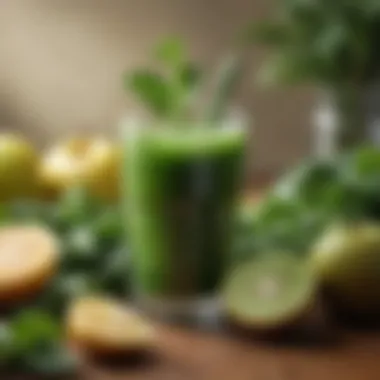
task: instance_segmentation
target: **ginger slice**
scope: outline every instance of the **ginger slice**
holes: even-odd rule
[[[153,346],[155,338],[155,330],[149,323],[136,312],[116,301],[110,299],[89,297],[76,300],[68,311],[66,323],[68,336],[71,342],[77,347],[91,354],[109,356],[132,353],[148,350]]]
[[[49,231],[43,227],[33,226],[11,226],[0,228],[0,305],[17,302],[37,295],[55,274],[58,268],[59,260],[59,249],[56,237]]]

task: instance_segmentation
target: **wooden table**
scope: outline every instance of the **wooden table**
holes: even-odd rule
[[[160,348],[152,361],[143,365],[113,369],[106,368],[89,364],[83,367],[79,374],[72,380],[380,380],[380,332],[374,331],[369,332],[343,331],[338,334],[339,339],[335,344],[327,346],[306,346],[276,345],[253,340],[249,341],[240,339],[235,336],[219,333],[208,333],[168,327],[160,327]],[[15,380],[2,376],[0,373],[0,380]]]
[[[340,334],[340,341],[333,345],[322,347],[305,347],[286,345],[277,346],[256,341],[244,341],[236,338],[185,330],[164,328],[162,332],[162,344],[152,360],[141,364],[114,369],[88,364],[81,369],[77,376],[66,380],[380,380],[380,333],[375,331],[363,333],[345,331]],[[42,380],[42,378],[14,377],[5,376],[0,373],[0,380]]]
[[[165,328],[162,332],[162,345],[154,360],[143,365],[115,370],[91,366],[86,367],[76,379],[81,380],[229,380],[380,380],[380,333],[374,332],[361,333],[355,332],[341,332],[339,341],[334,345],[322,347],[278,346],[252,341],[244,341],[235,337],[177,329]]]

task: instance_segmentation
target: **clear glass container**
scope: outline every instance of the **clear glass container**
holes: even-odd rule
[[[230,252],[233,213],[242,180],[247,138],[245,122],[240,118],[232,117],[216,123],[185,122],[165,125],[161,123],[129,119],[123,124],[125,142],[124,179],[124,200],[128,240],[132,253],[132,285],[136,304],[150,315],[170,321],[185,322],[205,322],[217,312],[217,303],[216,291],[224,274]]]

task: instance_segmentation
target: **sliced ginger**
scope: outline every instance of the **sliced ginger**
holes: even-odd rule
[[[58,268],[59,258],[59,252],[57,240],[54,235],[44,228],[36,226],[12,226],[0,228],[0,306],[17,303],[34,296],[38,294],[55,274]]]
[[[132,354],[146,351],[152,348],[155,340],[155,332],[152,326],[134,311],[113,300],[91,297],[87,297],[76,300],[68,311],[66,326],[69,339],[76,347],[89,354],[104,356],[108,357]]]

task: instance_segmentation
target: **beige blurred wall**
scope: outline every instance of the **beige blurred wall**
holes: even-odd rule
[[[81,130],[115,134],[118,118],[131,103],[123,93],[120,81],[121,73],[126,69],[142,62],[158,37],[179,32],[186,39],[194,56],[210,67],[224,49],[230,37],[248,20],[262,17],[269,12],[269,2],[265,0],[2,0],[0,4],[0,125],[26,133],[41,144],[75,133]],[[248,77],[241,94],[241,101],[255,118],[254,144],[251,148],[250,162],[254,167],[267,171],[280,170],[308,153],[310,128],[309,122],[310,94],[300,90],[265,90],[258,88]],[[261,51],[256,51],[254,55],[254,66],[258,65],[262,57]]]

